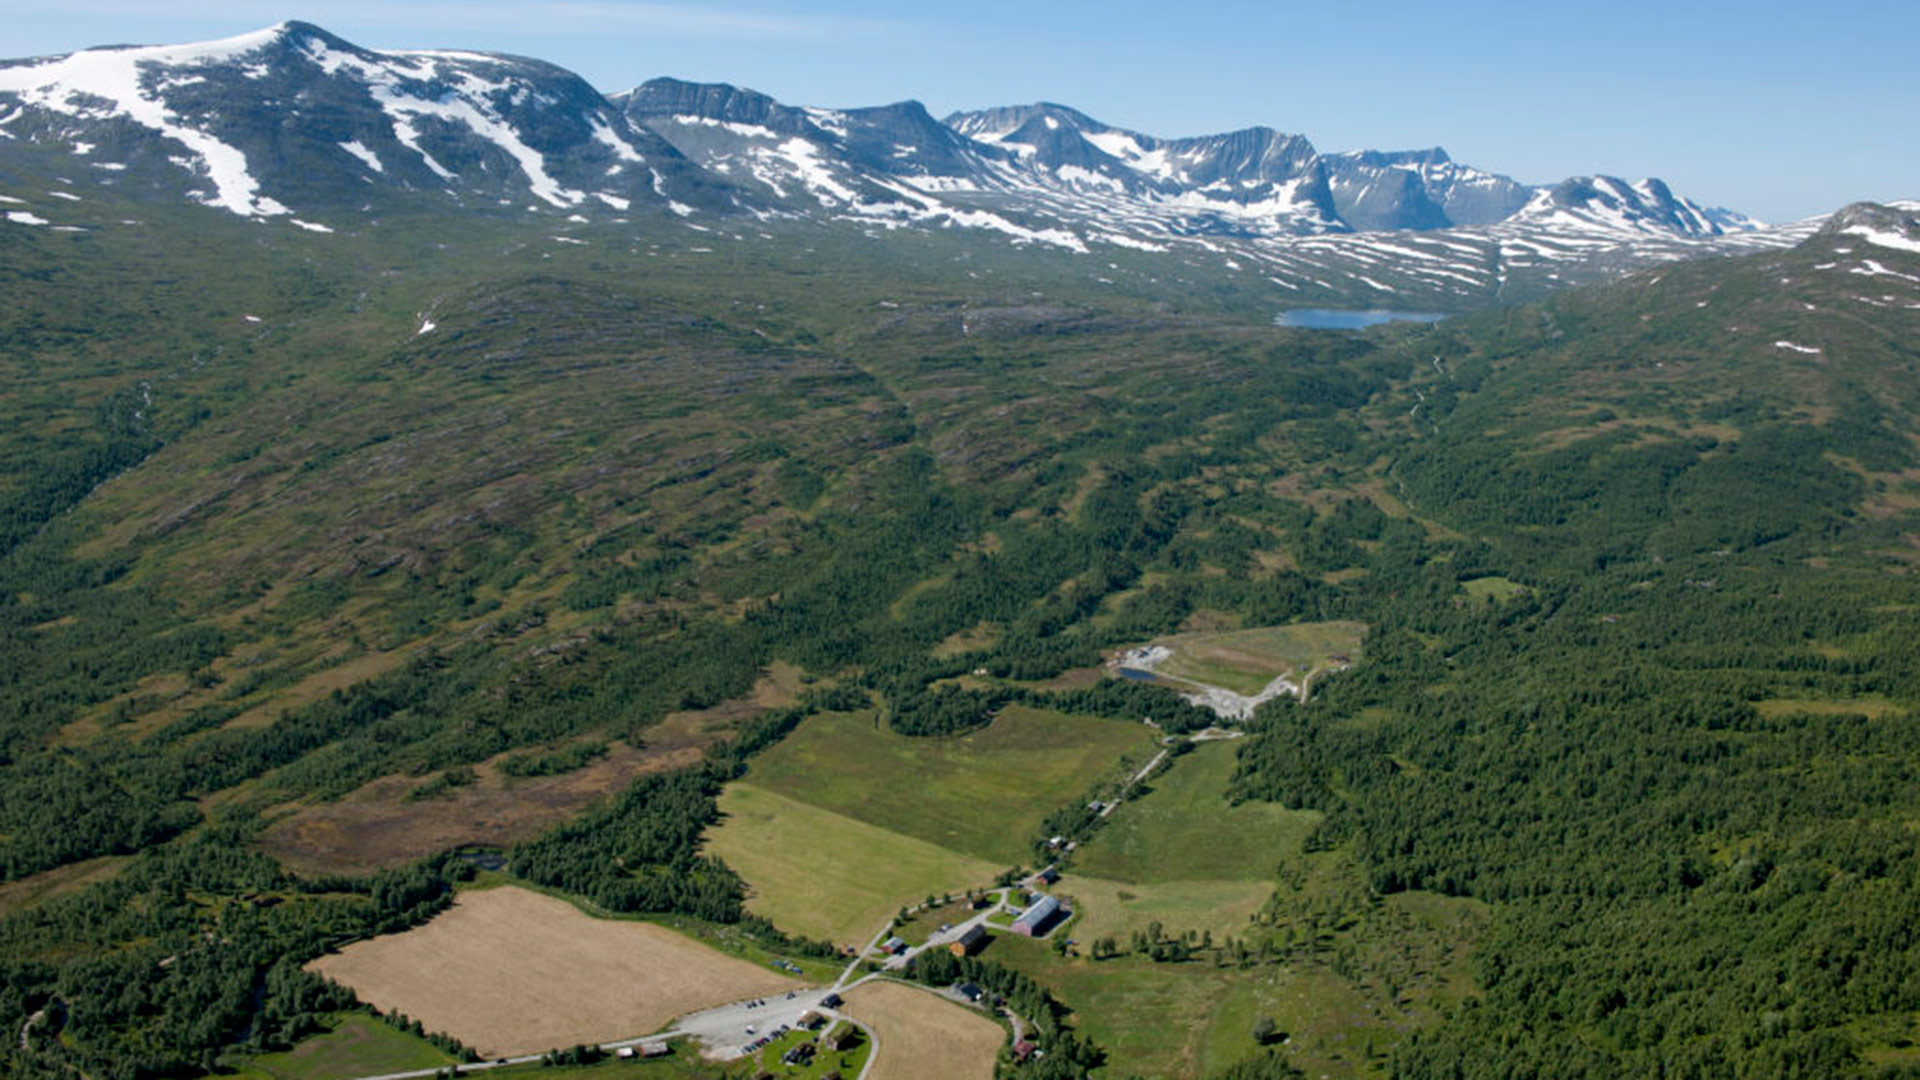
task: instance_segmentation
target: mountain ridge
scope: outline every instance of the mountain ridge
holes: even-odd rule
[[[791,105],[739,85],[658,78],[606,95],[566,69],[535,58],[459,50],[371,50],[311,23],[293,21],[235,37],[188,45],[108,47],[0,63],[0,159],[145,198],[182,198],[237,214],[326,232],[394,205],[443,200],[462,212],[557,214],[578,222],[735,217],[843,220],[886,229],[958,229],[1072,251],[1147,252],[1230,273],[1251,268],[1272,281],[1278,300],[1449,309],[1517,299],[1655,262],[1793,243],[1800,235],[1677,196],[1664,182],[1585,175],[1538,187],[1456,161],[1442,149],[1323,153],[1305,136],[1265,126],[1168,139],[1112,126],[1068,105],[1044,102],[956,112],[937,119],[917,100],[843,110]]]

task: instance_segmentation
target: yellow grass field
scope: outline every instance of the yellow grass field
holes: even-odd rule
[[[513,887],[465,893],[450,910],[413,931],[359,942],[308,965],[383,1010],[400,1010],[430,1031],[446,1031],[491,1058],[635,1036],[657,1031],[682,1014],[744,998],[787,991],[801,984],[775,972],[720,953],[662,927],[646,923],[592,918],[563,900]]]
[[[929,991],[897,983],[876,981],[863,984],[847,992],[845,1010],[875,1033],[875,1056],[866,1080],[993,1080],[997,1053],[1008,1037],[1000,1026],[982,1014],[939,997]]]
[[[988,884],[1002,867],[794,800],[749,783],[731,784],[718,800],[724,820],[708,837],[704,852],[721,858],[750,884],[747,908],[787,931],[861,948],[899,907],[918,902],[928,896]]]

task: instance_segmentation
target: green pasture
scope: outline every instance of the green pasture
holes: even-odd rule
[[[336,1016],[331,1031],[306,1039],[290,1050],[253,1056],[239,1066],[238,1080],[335,1080],[409,1070],[438,1068],[454,1063],[454,1059],[422,1039],[362,1013],[347,1013]]]
[[[1012,706],[985,728],[953,738],[906,737],[893,732],[871,712],[815,715],[779,745],[753,760],[749,777],[754,787],[1005,867],[1029,860],[1031,842],[1044,817],[1079,797],[1127,755],[1143,764],[1153,750],[1150,730],[1141,725]],[[927,888],[902,897],[908,901],[923,899]]]
[[[1136,883],[1212,880],[1269,881],[1280,861],[1298,854],[1321,815],[1313,811],[1294,811],[1266,801],[1229,805],[1225,796],[1236,765],[1235,741],[1202,742],[1190,753],[1175,759],[1169,769],[1149,782],[1149,793],[1121,804],[1104,828],[1078,850],[1073,859],[1076,870],[1091,877]]]

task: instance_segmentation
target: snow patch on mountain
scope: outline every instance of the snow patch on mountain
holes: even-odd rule
[[[629,143],[623,139],[600,117],[592,117],[591,124],[595,140],[609,147],[621,162],[640,163],[647,159]]]
[[[1865,225],[1857,225],[1842,230],[1844,234],[1858,236],[1877,246],[1897,250],[1920,253],[1920,240],[1900,232],[1873,228]]]
[[[205,132],[185,125],[159,96],[182,77],[165,77],[166,67],[228,62],[257,53],[280,38],[285,25],[222,40],[188,45],[91,49],[51,60],[0,67],[0,91],[18,94],[23,102],[70,116],[95,120],[121,116],[182,144],[197,157],[197,170],[215,186],[205,202],[244,216],[268,216],[292,213],[288,208],[261,193],[243,152]]]
[[[1874,259],[1863,259],[1861,266],[1849,268],[1849,273],[1869,277],[1892,277],[1913,282],[1920,283],[1920,276],[1904,273],[1890,269]]]
[[[792,166],[795,174],[801,182],[819,194],[843,203],[852,204],[858,201],[855,193],[837,180],[827,167],[816,145],[805,138],[795,137],[779,144],[773,152]]]
[[[455,177],[418,147],[417,119],[427,117],[462,125],[501,149],[518,164],[535,196],[558,208],[574,207],[586,198],[586,193],[564,187],[548,173],[545,157],[525,143],[519,133],[487,103],[493,94],[521,95],[527,91],[508,82],[485,79],[461,64],[476,62],[497,63],[496,59],[479,54],[444,51],[387,52],[374,54],[379,60],[371,61],[349,52],[333,49],[315,37],[302,42],[305,55],[330,76],[349,69],[363,81],[372,97],[393,120],[396,138],[419,154],[443,180]],[[412,91],[413,85],[454,88],[428,98]],[[403,127],[412,135],[411,140],[401,134]],[[640,156],[628,146],[636,161]]]
[[[340,148],[363,162],[372,170],[377,173],[385,173],[385,166],[374,152],[356,140],[337,143]]]

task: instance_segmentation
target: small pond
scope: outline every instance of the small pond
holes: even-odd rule
[[[1441,313],[1426,313],[1381,309],[1365,310],[1317,309],[1295,309],[1281,312],[1273,319],[1276,325],[1295,328],[1356,330],[1382,323],[1397,321],[1432,323],[1448,317]]]

